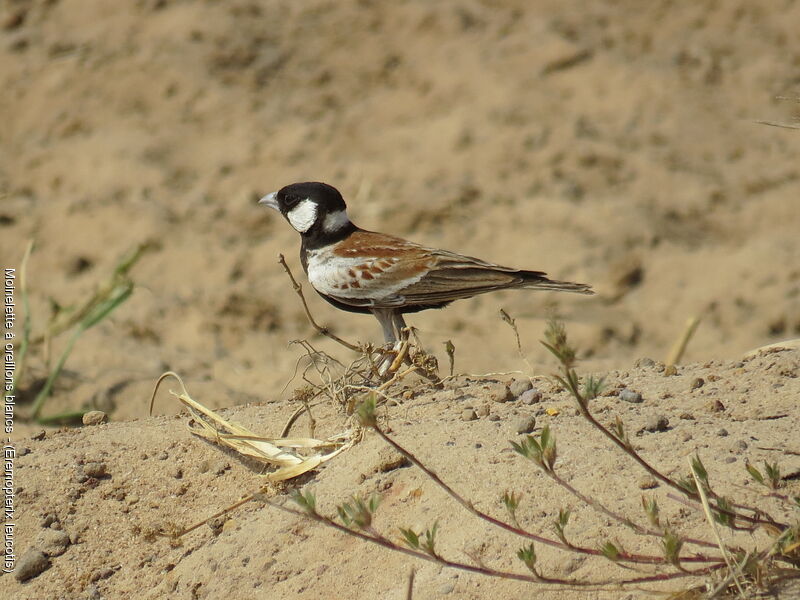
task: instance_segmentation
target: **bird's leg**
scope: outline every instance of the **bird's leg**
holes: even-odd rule
[[[407,353],[402,359],[410,365],[418,367],[418,372],[434,384],[437,388],[442,387],[442,382],[438,375],[438,365],[435,357],[426,352],[415,330],[407,326],[402,315],[399,311],[393,315],[393,321],[399,333],[400,337],[407,349],[412,335],[414,340],[414,350]]]
[[[402,341],[408,338],[409,334],[409,330],[403,316],[399,311],[395,311],[392,315],[392,321],[396,336]]]
[[[383,331],[385,342],[386,342],[382,350],[382,356],[377,365],[378,372],[381,377],[385,376],[392,363],[399,344],[395,322],[394,309],[377,309],[372,309],[373,314],[379,322]]]
[[[394,344],[397,340],[394,324],[393,309],[379,309],[372,309],[372,313],[378,320],[382,328],[386,344]]]

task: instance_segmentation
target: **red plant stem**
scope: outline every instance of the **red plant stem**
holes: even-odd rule
[[[662,538],[664,533],[656,530],[648,529],[637,524],[608,509],[601,504],[586,496],[563,479],[552,470],[542,469],[554,482],[560,485],[583,502],[598,511],[623,524],[632,527],[638,534]],[[707,541],[690,538],[680,537],[686,543],[709,548],[719,548],[716,544]],[[722,557],[704,557],[708,558],[709,562],[723,560]]]
[[[697,494],[692,494],[670,478],[662,474],[641,457],[638,453],[617,437],[595,419],[588,409],[585,401],[577,390],[570,387],[570,391],[578,400],[579,410],[582,416],[588,420],[592,425],[607,437],[616,445],[637,462],[651,475],[667,485],[692,499],[698,499]],[[763,519],[729,511],[714,505],[714,510],[727,515],[733,518],[742,520],[757,525],[766,524],[785,529],[788,525],[774,520],[770,517]],[[754,512],[758,512],[754,508],[743,505],[732,503],[735,507]],[[709,495],[716,500],[718,496],[709,489]]]
[[[423,464],[409,451],[389,437],[376,426],[375,432],[388,444],[405,456],[458,503],[475,516],[493,525],[510,532],[545,545],[564,550],[595,556],[604,556],[602,551],[595,549],[568,545],[556,540],[531,533],[495,518],[477,509],[442,480],[438,475]],[[616,559],[622,562],[627,562],[651,564],[663,564],[667,562],[663,557],[620,552]],[[700,556],[680,558],[685,562],[715,562],[722,559]]]
[[[492,569],[487,567],[452,561],[437,555],[433,556],[427,553],[400,546],[376,532],[373,535],[347,527],[317,513],[308,511],[304,512],[291,509],[268,501],[269,505],[285,512],[299,516],[305,516],[341,532],[360,539],[409,556],[453,568],[482,575],[525,582],[585,588],[590,587],[599,587],[613,585],[630,585],[666,581],[684,577],[706,575],[727,566],[723,562],[693,571],[657,574],[617,581],[611,580],[598,582],[550,578],[539,575],[529,575]]]

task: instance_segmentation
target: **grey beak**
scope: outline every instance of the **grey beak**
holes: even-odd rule
[[[278,205],[277,198],[277,191],[272,193],[268,194],[261,198],[258,203],[260,205],[264,205],[279,211],[280,210]]]

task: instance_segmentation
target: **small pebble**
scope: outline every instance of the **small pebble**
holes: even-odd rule
[[[169,458],[169,456],[167,452],[166,451],[162,451],[155,457],[159,460],[165,460]]]
[[[705,383],[704,379],[699,377],[695,377],[692,381],[690,385],[690,390],[693,391],[702,387]]]
[[[501,403],[509,402],[514,400],[515,396],[511,392],[508,386],[504,385],[503,386],[490,392],[490,397],[494,402]]]
[[[28,580],[37,576],[50,567],[50,560],[40,551],[34,548],[29,548],[18,560],[15,568],[14,575],[17,580],[23,582]]]
[[[747,441],[743,440],[738,440],[735,445],[736,450],[746,450],[748,447]]]
[[[722,428],[717,431],[717,435],[721,437],[725,437],[729,435],[728,431],[726,429]]]
[[[382,448],[379,452],[375,467],[373,469],[373,473],[387,473],[400,468],[411,465],[406,457],[401,453],[393,449],[386,447],[388,448]]]
[[[41,551],[47,556],[52,557],[59,556],[65,552],[70,543],[69,535],[63,531],[50,529],[44,529],[37,537],[34,543],[34,547]]]
[[[483,404],[477,408],[476,413],[478,417],[485,417],[489,415],[490,413],[490,408],[488,404]]]
[[[515,380],[510,384],[509,389],[512,395],[517,398],[521,397],[524,393],[532,389],[532,385],[530,381],[526,379],[522,379],[518,380]]]
[[[46,435],[46,431],[44,430],[40,430],[32,435],[31,438],[32,440],[39,441],[45,439]]]
[[[48,528],[54,523],[58,521],[57,515],[53,513],[48,513],[41,519],[40,526],[44,528]]]
[[[102,596],[97,587],[92,585],[87,588],[87,600],[102,600]]]
[[[531,433],[535,429],[536,423],[536,418],[533,416],[529,416],[523,418],[518,421],[515,429],[518,434],[522,434]]]
[[[655,362],[652,358],[644,357],[636,360],[635,365],[637,367],[651,367],[655,366]]]
[[[26,447],[21,447],[17,449],[16,454],[19,457],[24,456],[30,453],[31,452],[30,448]]]
[[[89,462],[83,465],[83,471],[85,475],[92,478],[99,479],[104,477],[108,474],[106,464],[102,462]]]
[[[638,483],[638,487],[643,490],[656,488],[658,486],[658,482],[654,478],[650,477],[645,477],[640,479]]]
[[[223,531],[226,520],[224,517],[217,517],[217,518],[209,520],[207,524],[210,529],[212,533],[215,537],[220,535]]]
[[[500,416],[496,414],[491,414],[488,418],[489,421],[496,422],[500,420]]]
[[[475,410],[471,409],[464,409],[461,414],[461,421],[472,421],[477,419],[477,415]]]
[[[652,432],[661,432],[669,430],[669,421],[667,417],[662,415],[658,415],[651,418],[647,423],[644,428],[645,431]]]
[[[223,461],[219,461],[215,463],[213,469],[213,473],[217,476],[221,476],[225,474],[225,472],[231,469],[230,463]]]
[[[682,440],[683,442],[687,442],[693,439],[693,437],[691,433],[687,431],[682,433]]]
[[[452,583],[445,583],[440,586],[439,591],[440,595],[445,595],[449,594],[454,591],[455,585]]]
[[[667,365],[664,369],[664,376],[674,376],[678,374],[677,367],[674,365]]]
[[[523,404],[530,405],[535,404],[540,402],[542,398],[542,393],[535,388],[531,388],[520,395],[519,399]]]
[[[715,400],[710,403],[709,402],[708,409],[712,412],[722,412],[725,410],[725,406],[722,402],[718,400]]]
[[[626,388],[620,391],[618,396],[620,400],[631,403],[639,403],[643,402],[643,398],[641,393],[630,390]]]
[[[586,559],[586,556],[574,556],[561,561],[557,569],[562,575],[567,576],[573,573],[582,566]]]
[[[695,418],[693,414],[688,412],[684,412],[679,415],[679,419],[686,420],[695,420]]]
[[[107,422],[108,420],[107,414],[102,411],[95,410],[86,412],[83,416],[82,419],[83,424],[87,426],[99,425]]]
[[[724,462],[729,464],[737,461],[737,458],[733,456],[729,456],[724,459]]]
[[[106,567],[96,570],[91,574],[90,579],[91,582],[95,582],[102,579],[106,579],[110,577],[114,574],[114,570]]]

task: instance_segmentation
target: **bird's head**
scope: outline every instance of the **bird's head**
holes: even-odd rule
[[[338,190],[328,184],[317,182],[292,183],[260,199],[259,203],[270,207],[278,211],[284,216],[294,229],[304,236],[326,236],[335,235],[353,226],[347,215],[345,202]]]

